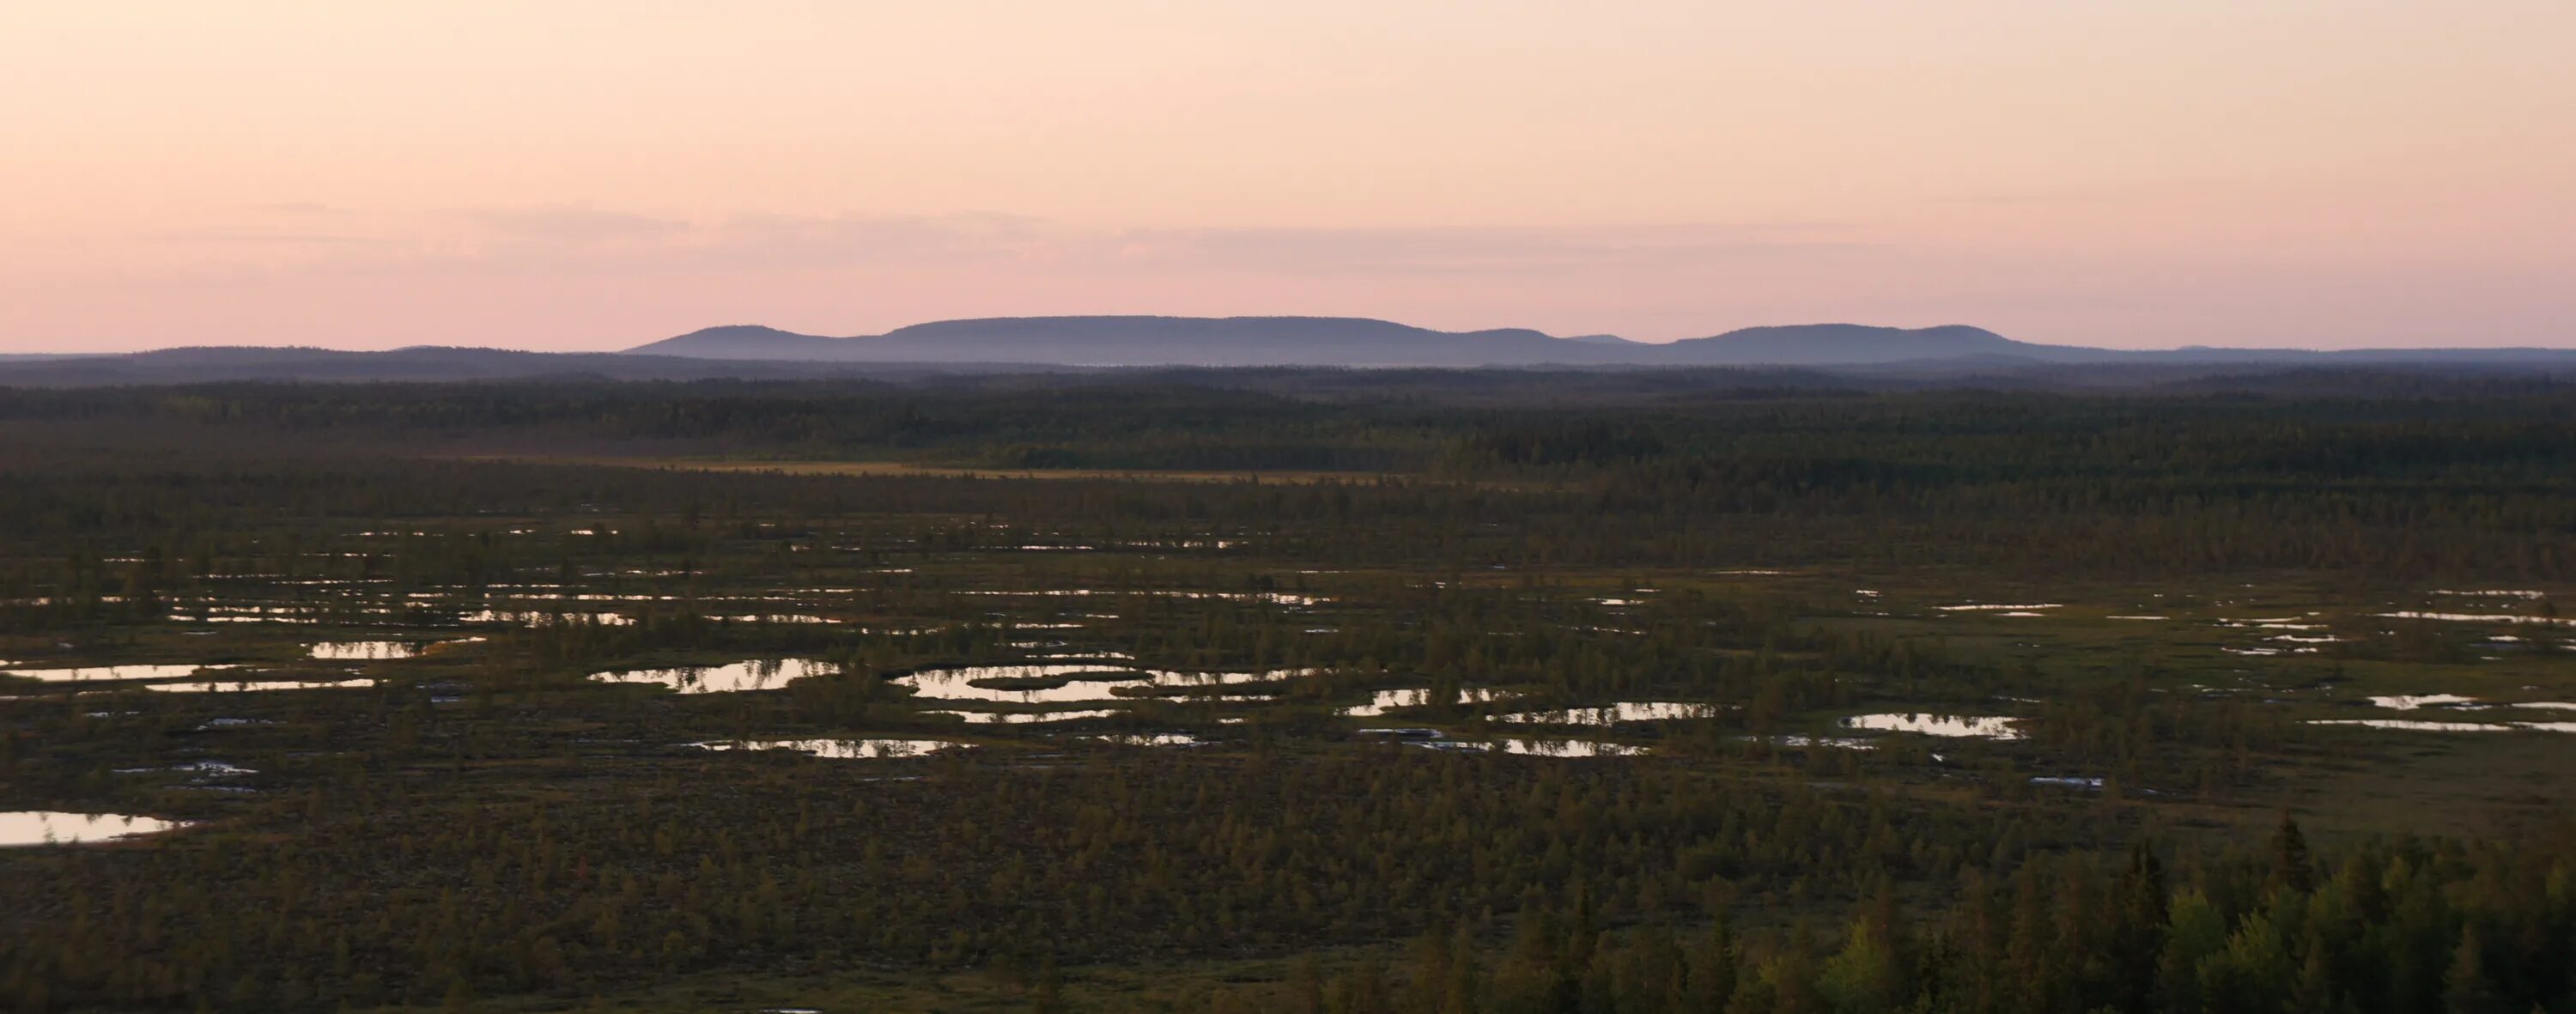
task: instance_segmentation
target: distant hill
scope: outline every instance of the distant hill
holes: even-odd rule
[[[662,355],[707,359],[833,361],[848,360],[848,339],[805,335],[755,324],[712,327],[626,350],[629,355]]]
[[[541,353],[482,348],[418,347],[379,352],[267,347],[193,347],[129,354],[0,356],[0,387],[60,387],[236,381],[457,382],[558,379],[641,380],[923,379],[969,374],[1171,373],[1206,368],[1395,368],[1599,371],[1665,369],[1682,389],[1701,382],[1684,374],[1722,372],[1804,384],[1830,374],[1830,383],[2130,388],[2144,385],[2218,383],[2287,371],[2383,371],[2422,377],[2506,377],[2541,382],[2576,377],[2576,348],[2432,348],[2330,351],[2191,347],[2153,352],[2029,343],[1965,324],[1911,329],[1840,323],[1757,327],[1658,345],[1599,334],[1562,338],[1527,328],[1448,332],[1365,318],[1076,316],[968,319],[919,324],[872,336],[826,337],[752,325],[707,328],[619,353]],[[1403,378],[1352,376],[1360,387],[1399,382]],[[1249,373],[1209,383],[1248,383]]]
[[[639,354],[746,360],[1005,362],[1101,366],[1416,366],[1457,367],[1514,365],[1843,365],[1912,362],[1982,356],[2049,362],[2084,361],[2113,353],[2018,342],[1979,328],[1961,326],[1909,329],[1832,324],[1753,328],[1658,346],[1600,334],[1563,339],[1530,329],[1443,332],[1367,318],[1095,316],[966,319],[913,325],[880,335],[839,338],[805,335],[753,325],[710,328],[629,350]]]
[[[2075,362],[2102,361],[2122,354],[2108,350],[2034,344],[2013,340],[1984,329],[1961,325],[1908,329],[1839,323],[1745,328],[1706,338],[1686,339],[1661,347],[1666,363],[1696,365],[1788,364],[1793,365],[1870,365],[1972,359],[1996,361]]]
[[[795,358],[836,362],[910,361],[1047,363],[1080,366],[1467,366],[1552,363],[1571,364],[1626,361],[1589,344],[1569,341],[1526,329],[1444,332],[1364,318],[1087,316],[963,319],[912,325],[880,335],[838,338],[801,335],[763,327],[715,327],[631,349],[631,353],[730,359]]]

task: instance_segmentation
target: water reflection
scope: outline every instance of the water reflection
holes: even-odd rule
[[[2506,732],[2522,730],[2557,733],[2576,733],[2576,722],[2508,722],[2502,723],[2435,721],[2395,719],[2335,719],[2331,720],[2310,720],[2307,725],[2348,726],[2393,730],[2447,732]]]
[[[2406,711],[2420,708],[2472,704],[2476,702],[2476,698],[2452,694],[2430,694],[2426,695],[2402,695],[2374,696],[2366,699],[2373,705],[2392,710]]]
[[[1355,730],[1355,734],[1366,736],[1384,736],[1399,740],[1433,740],[1445,738],[1445,733],[1438,729],[1426,727],[1394,727],[1390,728],[1366,728]]]
[[[256,774],[255,770],[216,760],[202,760],[175,764],[163,767],[118,768],[113,771],[118,774],[134,774],[164,772],[191,774],[199,780],[233,778]]]
[[[1869,739],[1841,737],[1816,737],[1801,735],[1783,735],[1771,737],[1769,743],[1786,748],[1829,748],[1859,750],[1875,750],[1879,744]]]
[[[2576,626],[2576,618],[2501,614],[2472,614],[2414,611],[2400,611],[2374,614],[2383,618],[2389,618],[2454,622],[2486,622],[2541,625]]]
[[[1409,745],[1432,749],[1463,751],[1501,752],[1520,755],[1563,758],[1633,757],[1645,755],[1649,749],[1641,746],[1576,739],[1507,738],[1487,741],[1457,741],[1453,740],[1409,741]]]
[[[1278,682],[1310,674],[1308,670],[1206,673],[1129,669],[1093,664],[1049,664],[930,669],[897,677],[892,681],[913,688],[918,697],[935,700],[1027,704],[1102,702],[1168,693],[1183,694],[1213,690],[1219,691]]]
[[[1840,720],[1841,727],[1852,729],[1904,732],[1943,737],[2012,740],[2024,738],[2014,726],[2015,719],[2004,717],[1953,716],[1918,713],[1887,713],[1851,716]]]
[[[1584,740],[1522,739],[1515,738],[1496,741],[1506,753],[1540,756],[1573,758],[1641,756],[1648,752],[1647,747]]]
[[[2390,719],[2340,719],[2336,720],[2311,720],[2308,724],[2321,725],[2350,726],[2396,730],[2453,732],[2496,732],[2511,731],[2512,726],[2488,723]]]
[[[48,811],[0,812],[0,847],[103,842],[163,832],[185,826],[178,822],[138,816],[114,814],[90,814]]]
[[[335,680],[228,680],[214,679],[167,683],[146,684],[134,689],[156,692],[192,693],[258,692],[322,689],[362,689],[377,686],[376,680],[360,678]]]
[[[1115,699],[1114,689],[1150,686],[1152,681],[1135,673],[1097,665],[1071,664],[970,667],[921,671],[896,678],[892,681],[913,688],[918,697],[937,700],[1037,704],[1108,701]],[[989,683],[1035,683],[1054,682],[1052,686],[1000,687],[981,685]]]
[[[1083,597],[1128,595],[1193,600],[1225,600],[1245,602],[1265,602],[1273,604],[1302,607],[1324,604],[1333,600],[1322,596],[1280,592],[1223,592],[1165,589],[1104,590],[1100,589],[1045,589],[1041,590],[964,590],[956,594],[976,596]]]
[[[1431,688],[1405,689],[1376,691],[1368,704],[1345,707],[1338,712],[1344,717],[1363,718],[1381,717],[1392,709],[1463,703],[1485,704],[1509,699],[1517,695],[1510,692],[1483,688],[1460,688],[1443,699]]]
[[[1192,747],[1204,745],[1204,741],[1190,733],[1151,733],[1147,734],[1104,734],[1084,736],[1078,738],[1132,747]]]
[[[180,605],[167,617],[171,622],[223,623],[258,623],[267,622],[303,625],[318,625],[324,622],[318,607],[243,605],[203,603],[192,605]],[[365,609],[358,612],[373,615],[387,615],[389,610]]]
[[[972,744],[943,740],[870,738],[866,739],[799,739],[692,743],[687,745],[702,749],[719,751],[742,750],[788,750],[828,759],[884,759],[918,757],[949,749],[972,749]]]
[[[807,659],[755,660],[720,666],[608,671],[592,674],[589,678],[597,682],[662,685],[684,694],[754,691],[779,688],[796,679],[835,673],[838,668],[828,663]]]
[[[923,714],[961,717],[967,724],[1041,724],[1111,717],[1127,713],[1121,709],[1077,709],[1034,712],[993,712],[958,710],[926,710]]]
[[[44,682],[127,681],[140,680],[173,679],[191,676],[202,670],[220,670],[234,668],[230,665],[210,665],[190,663],[173,665],[131,665],[49,668],[16,668],[0,670],[0,674],[32,679]]]
[[[418,643],[405,641],[379,640],[375,641],[330,642],[313,644],[309,650],[310,657],[317,660],[336,661],[382,661],[414,658],[425,652],[428,646]]]
[[[1614,704],[1549,711],[1535,711],[1495,716],[1494,721],[1510,723],[1601,726],[1619,723],[1696,719],[1713,717],[1719,709],[1714,704],[1690,702],[1618,702]]]
[[[487,610],[469,611],[458,616],[458,622],[472,624],[503,624],[527,626],[551,625],[557,623],[580,623],[585,621],[598,626],[631,626],[636,622],[630,617],[616,613],[558,613],[535,611]]]

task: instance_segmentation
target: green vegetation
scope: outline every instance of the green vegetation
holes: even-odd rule
[[[0,994],[22,1010],[1234,1010],[1247,1012],[2576,1011],[2576,622],[2576,396],[2546,386],[2409,392],[2325,377],[2301,393],[2132,395],[1735,389],[1723,373],[1585,382],[1551,401],[1484,374],[1221,371],[925,382],[287,386],[0,392],[0,674],[0,812],[149,814],[189,826],[115,841],[0,848]],[[959,745],[860,759],[715,746],[851,738]],[[799,659],[756,689],[704,691],[690,671]],[[219,667],[69,677],[64,669],[115,665]],[[300,687],[183,690],[211,679]]]

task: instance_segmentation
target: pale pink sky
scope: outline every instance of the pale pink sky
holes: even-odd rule
[[[722,322],[848,335],[946,317],[1063,313],[1350,314],[1449,328],[1517,326],[1663,340],[1775,322],[1976,323],[2026,340],[2109,345],[2576,345],[2576,3],[2178,0],[1460,2],[1413,0],[979,2],[515,0],[29,2],[0,10],[0,352],[122,350],[185,344],[472,345],[606,350]]]

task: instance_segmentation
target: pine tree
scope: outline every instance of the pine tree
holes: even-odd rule
[[[2510,1009],[2485,971],[2483,937],[2474,925],[2464,930],[2444,980],[2443,1007],[2446,1014],[2511,1014]]]
[[[2272,889],[2308,893],[2315,887],[2315,870],[2310,850],[2302,832],[2287,809],[2282,812],[2280,824],[2272,840],[2273,867],[2266,887]]]
[[[1817,991],[1836,1014],[1869,1014],[1890,1009],[1897,999],[1896,962],[1883,936],[1883,930],[1868,918],[1854,922],[1847,935],[1843,948],[1826,961],[1817,979]]]
[[[1736,988],[1738,958],[1723,904],[1712,905],[1712,925],[1691,969],[1689,987],[1695,1010],[1714,1013],[1723,1010]]]
[[[2328,945],[2321,936],[2311,934],[2305,944],[2305,956],[2285,1011],[2289,1014],[2340,1014],[2350,1006],[2342,1000],[2342,991],[2338,989],[2331,964],[2328,959]]]
[[[2144,1012],[2153,1006],[2159,954],[2164,950],[2167,928],[2169,896],[2161,863],[2153,851],[2142,841],[2133,846],[2128,865],[2118,883],[2114,914],[2115,926],[2106,941],[2115,980],[2113,987],[2114,1003],[2121,1011]]]

